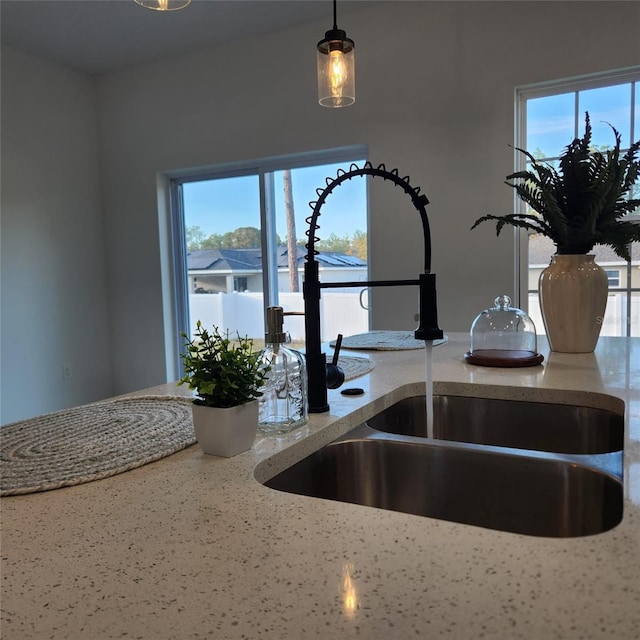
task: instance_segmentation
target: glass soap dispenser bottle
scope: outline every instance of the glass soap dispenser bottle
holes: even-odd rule
[[[265,346],[261,355],[263,366],[271,366],[264,384],[261,390],[263,394],[259,399],[259,418],[258,429],[261,433],[269,435],[278,435],[287,433],[308,423],[307,379],[305,357],[299,352],[286,346],[287,335],[283,330],[283,319],[284,313],[282,307],[267,307],[267,331],[265,335]]]

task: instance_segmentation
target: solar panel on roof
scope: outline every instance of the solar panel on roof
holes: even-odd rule
[[[332,266],[366,266],[366,262],[357,257],[344,254],[330,253],[321,253],[318,256],[318,260]]]
[[[212,267],[220,258],[220,252],[217,250],[208,249],[210,250],[199,250],[188,252],[187,257],[187,263],[188,269],[207,269]]]
[[[249,249],[208,249],[191,251],[187,253],[188,270],[221,269],[229,269],[233,271],[260,270],[262,266],[262,251],[259,247]],[[320,263],[327,267],[349,267],[366,266],[367,262],[354,256],[332,252],[321,253],[316,257]],[[278,266],[283,267],[288,266],[287,254],[286,249],[279,248]],[[304,250],[298,247],[298,263],[303,262],[305,254]]]
[[[322,261],[332,265],[339,266],[343,265],[344,263],[335,257],[327,254],[319,254],[318,259]]]

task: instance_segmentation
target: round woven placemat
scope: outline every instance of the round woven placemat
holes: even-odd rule
[[[339,354],[338,364],[345,374],[345,381],[351,380],[372,371],[375,366],[373,362],[367,358],[352,356],[347,356]],[[331,361],[332,355],[327,355],[327,362]]]
[[[416,340],[413,331],[380,330],[344,337],[342,341],[342,347],[350,349],[377,350],[400,350],[421,349],[426,347],[424,341]],[[433,340],[433,346],[437,346],[448,341],[446,335],[443,339]],[[335,346],[335,341],[331,341],[331,346]]]
[[[196,442],[191,413],[191,399],[169,396],[143,396],[132,398],[124,398],[91,404],[0,426],[0,496],[20,495],[76,485],[116,475],[168,456]],[[366,358],[340,355],[339,363],[348,381],[374,369],[374,364]]]
[[[168,396],[145,396],[119,399],[87,405],[5,425],[0,428],[0,496],[18,495],[75,485],[115,475],[170,455],[196,442],[191,414],[191,399]]]

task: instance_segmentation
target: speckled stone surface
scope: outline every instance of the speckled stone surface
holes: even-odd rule
[[[313,415],[308,426],[281,439],[259,438],[251,451],[227,460],[202,454],[197,444],[170,457],[114,477],[74,487],[2,499],[2,640],[135,638],[185,640],[199,638],[229,639],[396,638],[605,639],[636,640],[640,629],[640,339],[601,338],[595,354],[550,354],[541,344],[544,366],[516,370],[481,368],[463,362],[469,337],[453,334],[447,344],[434,349],[435,391],[591,405],[625,411],[624,514],[621,524],[604,534],[562,539],[533,537],[274,491],[259,484],[397,400],[424,391],[424,352],[375,352],[375,370],[356,381],[365,396],[347,397],[329,391],[330,414]],[[188,394],[183,388],[167,385],[139,393]]]

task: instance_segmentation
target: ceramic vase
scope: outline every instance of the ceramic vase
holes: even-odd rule
[[[599,337],[606,307],[608,291],[608,281],[605,270],[595,263],[593,254],[585,255],[554,255],[549,266],[544,269],[539,278],[538,288],[540,305],[549,345],[552,351],[570,353],[588,353],[594,351]]]
[[[258,400],[252,401],[232,408],[219,408],[193,404],[192,411],[194,427],[197,440],[204,453],[225,457],[231,457],[248,450],[252,447],[257,434],[258,420]]]

